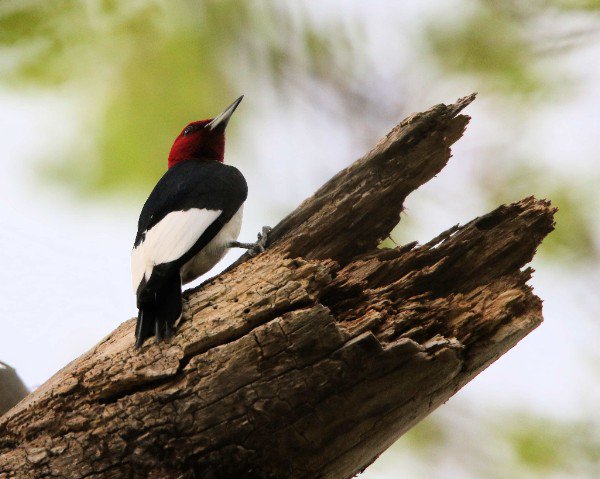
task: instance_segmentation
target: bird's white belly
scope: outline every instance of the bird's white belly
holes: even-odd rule
[[[190,282],[211,269],[225,254],[228,248],[228,243],[237,239],[239,235],[241,227],[243,212],[243,204],[230,220],[204,248],[186,263],[181,267],[181,276],[183,284]]]

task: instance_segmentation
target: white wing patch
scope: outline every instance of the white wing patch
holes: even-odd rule
[[[206,230],[218,217],[223,211],[193,208],[188,210],[172,212],[168,214],[154,226],[145,232],[145,238],[132,252],[132,280],[134,292],[136,292],[139,285],[144,278],[148,280],[155,265],[166,263],[176,260],[188,252]]]

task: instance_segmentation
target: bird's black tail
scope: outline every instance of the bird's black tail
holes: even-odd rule
[[[162,282],[161,287],[154,292],[150,292],[139,299],[139,309],[136,327],[136,338],[135,347],[139,348],[148,337],[156,336],[157,341],[170,338],[172,334],[174,325],[181,315],[182,309],[182,301],[181,282],[179,274]]]

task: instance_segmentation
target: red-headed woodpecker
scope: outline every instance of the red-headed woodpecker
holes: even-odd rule
[[[182,310],[182,286],[210,270],[224,255],[228,247],[240,247],[263,251],[267,228],[259,238],[259,242],[250,244],[236,242],[241,227],[243,204],[247,196],[247,183],[238,169],[224,164],[225,129],[231,116],[242,100],[242,95],[222,113],[215,118],[190,123],[175,140],[168,158],[168,169],[150,194],[141,212],[132,255],[132,280],[139,310],[136,329],[136,347],[140,347],[147,338],[154,335],[159,340],[170,337],[175,323],[180,318]]]

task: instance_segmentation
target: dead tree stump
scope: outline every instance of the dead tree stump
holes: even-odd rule
[[[281,478],[349,478],[363,469],[398,438],[542,322],[541,303],[527,284],[533,270],[525,267],[543,238],[553,229],[553,209],[547,201],[530,198],[499,208],[462,226],[455,226],[424,245],[413,243],[392,249],[376,248],[399,221],[405,196],[440,172],[450,158],[450,147],[462,134],[470,118],[459,113],[474,99],[474,94],[451,105],[440,105],[404,120],[367,155],[339,173],[274,228],[267,253],[243,261],[188,294],[183,319],[171,343],[148,343],[139,351],[132,348],[134,320],[127,321],[87,353],[64,368],[0,419],[0,478]]]

